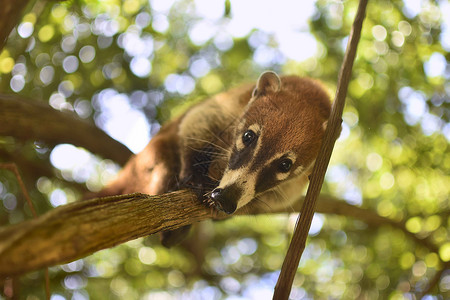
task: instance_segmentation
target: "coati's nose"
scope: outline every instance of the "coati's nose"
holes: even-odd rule
[[[229,193],[232,192],[229,188],[222,189],[220,188],[215,188],[211,193],[211,198],[214,202],[219,210],[221,210],[228,214],[231,214],[235,212],[237,207],[236,202],[237,202],[235,197],[233,197],[233,193]]]
[[[215,188],[212,192],[211,194],[211,198],[214,200],[218,200],[221,194],[222,190],[223,189],[217,188]]]

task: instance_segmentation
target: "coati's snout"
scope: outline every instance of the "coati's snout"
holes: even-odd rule
[[[231,214],[235,212],[237,208],[237,200],[241,198],[242,191],[235,183],[224,188],[215,188],[212,192],[210,197],[214,202],[218,209],[223,211],[228,214]]]

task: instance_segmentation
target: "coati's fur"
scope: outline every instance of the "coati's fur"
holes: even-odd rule
[[[197,192],[200,200],[211,206],[230,214],[237,210],[256,211],[269,211],[277,208],[290,206],[300,195],[318,153],[330,111],[330,101],[327,94],[318,82],[311,79],[294,76],[284,76],[280,78],[276,73],[268,71],[262,74],[255,85],[245,85],[217,95],[194,106],[181,116],[163,126],[142,152],[130,159],[115,181],[101,192],[101,196],[138,192],[150,194],[160,194],[183,188],[190,188]],[[170,245],[178,241],[180,233],[185,234],[184,229],[173,232],[167,232],[161,236],[163,244]]]

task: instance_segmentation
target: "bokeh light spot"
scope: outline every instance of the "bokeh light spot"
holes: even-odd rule
[[[139,251],[138,256],[141,262],[147,265],[151,265],[151,264],[155,263],[155,262],[157,258],[156,252],[151,248],[149,247],[142,247]]]
[[[39,77],[41,81],[44,85],[46,85],[50,84],[53,80],[55,72],[54,68],[51,66],[46,66],[42,68],[39,74]]]
[[[412,217],[407,221],[405,225],[408,230],[409,231],[413,233],[417,233],[421,231],[421,218],[419,217]]]
[[[68,144],[60,144],[55,147],[52,151],[50,155],[50,160],[53,166],[59,169],[64,170],[72,169],[77,165],[81,164],[85,164],[89,159],[89,153],[85,150],[81,148],[78,148],[72,145]]]
[[[372,27],[372,34],[376,40],[380,41],[384,41],[385,40],[387,36],[387,32],[386,28],[380,25],[374,25],[376,26]]]
[[[440,53],[435,52],[430,56],[429,60],[424,63],[424,68],[425,72],[428,77],[433,77],[444,76],[448,64],[446,59],[444,55]]]
[[[444,262],[450,261],[450,242],[448,242],[444,244],[439,248],[439,254],[441,258]]]
[[[6,57],[0,60],[0,72],[3,73],[9,73],[13,70],[14,64],[14,59],[10,57]]]
[[[372,172],[374,172],[380,169],[382,165],[383,161],[382,157],[377,153],[375,153],[373,152],[368,155],[366,159],[366,165],[368,169]]]
[[[15,92],[19,92],[24,88],[25,84],[25,79],[23,75],[16,75],[12,77],[10,81],[10,85],[11,89]]]
[[[130,67],[132,71],[136,76],[141,77],[145,77],[149,75],[152,69],[152,66],[148,58],[142,56],[138,56],[133,58],[130,63]]]
[[[45,25],[40,29],[38,33],[38,37],[41,42],[47,42],[52,39],[55,33],[55,29],[54,29],[53,25]]]
[[[404,269],[409,269],[414,264],[415,260],[415,256],[410,252],[406,252],[401,255],[399,263],[403,270]]]
[[[67,204],[67,197],[64,191],[60,189],[56,189],[51,193],[50,198],[50,202],[53,207],[56,207],[62,205]]]
[[[79,63],[78,58],[75,56],[72,55],[67,57],[63,60],[63,68],[66,73],[73,73],[78,69]]]
[[[18,29],[18,34],[23,38],[27,38],[31,36],[34,30],[34,27],[32,23],[30,22],[24,22],[19,25],[17,31]]]

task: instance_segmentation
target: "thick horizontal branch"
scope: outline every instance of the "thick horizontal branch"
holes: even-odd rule
[[[211,211],[197,202],[195,194],[188,191],[179,191],[157,196],[150,196],[142,194],[135,194],[100,198],[76,202],[58,207],[35,219],[5,228],[0,231],[0,278],[10,275],[19,274],[49,266],[75,260],[100,250],[112,247],[130,240],[149,235],[160,231],[173,229],[199,221],[211,218]]]
[[[142,194],[134,194],[101,198],[77,202],[58,207],[35,219],[5,228],[0,229],[0,278],[21,274],[48,266],[69,262],[86,256],[100,250],[112,247],[130,240],[156,233],[163,230],[171,230],[200,221],[214,218],[219,219],[228,217],[224,214],[212,214],[211,210],[200,204],[195,194],[186,190],[155,196],[150,196]],[[398,227],[407,232],[402,223],[397,223],[389,219],[382,217],[370,210],[353,206],[332,197],[322,196],[318,201],[317,212],[343,215],[362,220],[368,224],[377,226],[388,224]],[[427,240],[423,240],[410,233],[416,241],[433,251],[437,251],[437,247]],[[302,200],[299,203],[285,211],[277,211],[273,213],[300,211]]]
[[[320,195],[317,202],[316,211],[318,213],[339,215],[353,218],[362,221],[368,225],[377,227],[385,225],[388,225],[401,230],[418,244],[426,248],[431,252],[438,253],[439,249],[431,240],[429,237],[422,238],[415,234],[407,230],[406,225],[404,220],[395,220],[381,216],[372,209],[363,208],[349,204],[342,200],[329,196]],[[296,211],[301,211],[302,207],[302,202],[298,202],[292,207]]]
[[[0,94],[0,118],[1,122],[0,131],[0,136],[11,136],[18,139],[25,140],[39,140],[50,144],[67,143],[83,147],[92,152],[113,160],[122,165],[128,160],[132,153],[127,147],[112,138],[93,124],[74,115],[74,114],[58,111],[47,105],[31,99],[27,99],[14,95],[10,95]]]

